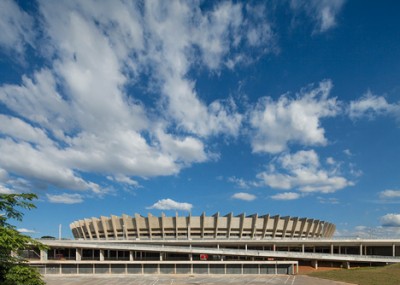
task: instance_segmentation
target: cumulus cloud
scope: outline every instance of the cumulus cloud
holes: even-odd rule
[[[391,213],[385,215],[380,218],[381,225],[385,227],[400,227],[400,214]]]
[[[392,104],[388,103],[384,97],[375,95],[370,91],[369,91],[359,99],[354,101],[351,101],[349,107],[348,111],[350,118],[354,119],[358,119],[363,117],[367,117],[371,119],[375,118],[376,116],[383,115],[392,115],[396,117],[400,115],[400,104]]]
[[[253,152],[279,153],[287,149],[289,143],[299,143],[306,146],[319,145],[324,145],[328,142],[325,136],[325,130],[321,127],[320,122],[322,118],[335,116],[339,111],[339,107],[335,98],[328,98],[332,87],[331,81],[323,81],[316,87],[310,90],[304,89],[293,99],[284,94],[276,101],[269,97],[265,97],[260,99],[256,107],[250,113],[250,123],[253,130],[253,134],[251,143]]]
[[[71,204],[74,204],[81,203],[84,201],[82,195],[78,194],[72,194],[65,193],[58,195],[46,194],[47,198],[50,203]]]
[[[171,199],[167,198],[168,199],[164,199],[160,200],[151,206],[145,208],[148,209],[167,210],[174,210],[191,211],[193,205],[189,203],[183,203],[177,202]]]
[[[379,195],[380,199],[384,199],[386,200],[400,198],[400,190],[385,190],[379,193]]]
[[[286,190],[291,189],[297,189],[301,192],[306,193],[310,192],[331,193],[349,186],[353,185],[353,183],[345,178],[337,174],[335,169],[324,169],[319,160],[317,153],[313,150],[306,151],[299,151],[293,154],[284,154],[280,156],[268,166],[267,170],[258,174],[257,178],[261,179],[264,184],[275,189],[282,189]]]
[[[304,13],[314,21],[315,23],[314,33],[322,33],[327,31],[333,28],[337,25],[337,17],[341,10],[346,0],[313,0],[309,1],[305,0],[291,0],[290,5],[291,9],[297,14],[300,13]]]
[[[247,201],[252,201],[256,199],[257,197],[255,195],[247,193],[241,192],[237,193],[236,192],[233,196],[232,194],[232,198],[235,199]]]
[[[272,199],[277,200],[295,200],[300,198],[302,196],[298,193],[292,192],[284,192],[286,193],[281,193],[274,195],[271,196]]]

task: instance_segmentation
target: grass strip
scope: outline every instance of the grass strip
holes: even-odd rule
[[[309,276],[332,280],[345,282],[362,285],[400,285],[400,264],[395,264],[379,267],[366,267],[347,269],[335,270],[329,271],[313,272],[306,275],[310,275]]]

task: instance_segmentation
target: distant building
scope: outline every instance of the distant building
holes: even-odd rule
[[[348,267],[352,264],[382,264],[400,262],[400,240],[352,239],[340,240],[332,238],[335,230],[335,224],[308,218],[286,217],[253,214],[249,216],[242,214],[235,216],[231,214],[207,216],[203,212],[202,216],[178,216],[168,217],[164,215],[157,217],[150,214],[146,217],[136,214],[132,216],[126,215],[85,219],[73,222],[70,227],[76,240],[41,240],[49,246],[48,250],[31,249],[22,253],[32,266],[38,267],[43,274],[293,274],[297,273],[299,264],[308,264],[318,268],[318,264]]]

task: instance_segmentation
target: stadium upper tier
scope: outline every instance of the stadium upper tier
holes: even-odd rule
[[[150,214],[146,217],[136,214],[132,216],[127,215],[95,218],[79,220],[69,224],[75,238],[91,240],[104,239],[108,240],[143,239],[239,239],[255,238],[257,239],[270,238],[329,238],[333,236],[335,229],[335,225],[327,222],[314,219],[293,217],[270,216],[269,214],[260,216],[257,214],[246,216],[244,213],[233,217],[232,213],[221,217],[218,213],[212,216],[206,216],[204,213],[200,216],[177,216],[168,217],[163,214],[159,218]]]

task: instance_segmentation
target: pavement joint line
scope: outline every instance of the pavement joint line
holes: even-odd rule
[[[275,278],[272,277],[271,279],[267,280],[266,284],[270,283],[270,281],[271,281]]]
[[[287,283],[290,278],[290,277],[289,275],[285,281],[285,284],[287,284]]]

